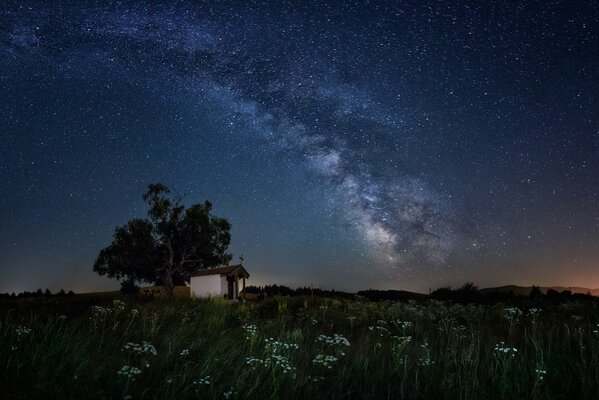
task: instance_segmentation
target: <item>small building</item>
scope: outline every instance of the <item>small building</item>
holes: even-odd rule
[[[250,277],[249,272],[240,264],[238,265],[232,265],[214,268],[202,269],[190,275],[190,295],[192,298],[197,297],[223,297],[232,300],[238,299],[241,290],[245,295],[245,279]]]

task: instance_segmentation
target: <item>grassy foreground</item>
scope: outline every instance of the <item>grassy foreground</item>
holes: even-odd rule
[[[232,304],[220,300],[201,301],[197,300],[149,301],[78,296],[72,300],[51,300],[25,304],[7,301],[0,306],[0,383],[2,398],[89,399],[304,398],[443,399],[599,399],[599,309],[596,302],[563,304],[545,309],[453,305],[434,301],[417,304],[302,297],[268,299],[260,303]]]

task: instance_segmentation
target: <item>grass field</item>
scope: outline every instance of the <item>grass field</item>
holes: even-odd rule
[[[318,398],[357,399],[599,399],[599,310],[597,302],[571,303],[539,309],[522,307],[454,305],[432,301],[419,303],[379,302],[312,297],[270,298],[258,303],[232,304],[217,300],[204,301],[183,299],[142,301],[105,295],[64,298],[4,300],[0,304],[0,383],[2,398],[63,399],[151,399]]]

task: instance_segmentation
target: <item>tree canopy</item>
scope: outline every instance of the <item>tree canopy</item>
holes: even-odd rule
[[[146,218],[136,218],[116,228],[112,243],[100,251],[92,269],[97,273],[120,280],[123,289],[130,290],[135,287],[135,282],[157,283],[163,285],[170,296],[175,284],[188,280],[191,273],[199,269],[227,263],[231,260],[231,255],[226,252],[231,240],[230,231],[231,226],[227,219],[211,215],[212,205],[209,201],[185,207],[182,203],[183,198],[178,195],[172,195],[168,186],[158,183],[149,185],[142,199],[150,206]]]

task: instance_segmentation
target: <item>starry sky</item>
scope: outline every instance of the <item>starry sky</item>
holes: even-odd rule
[[[90,271],[98,250],[109,244],[115,227],[147,211],[140,197],[149,182],[161,182],[187,195],[188,203],[211,200],[216,214],[231,220],[234,261],[242,253],[253,284],[275,283],[340,289],[391,288],[421,291],[473,281],[480,286],[505,284],[576,285],[599,288],[599,5],[596,1],[498,1],[304,2],[80,2],[1,2],[0,12],[0,292],[44,288],[83,291],[116,289],[117,284]]]

